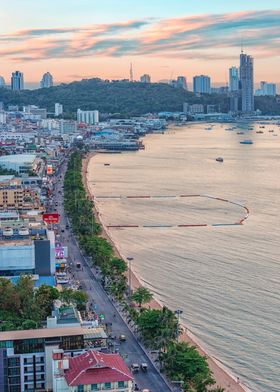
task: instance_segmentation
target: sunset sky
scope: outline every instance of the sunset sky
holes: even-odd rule
[[[209,74],[214,82],[226,83],[229,67],[237,64],[242,41],[244,45],[244,50],[255,58],[255,67],[256,81],[263,80],[279,82],[280,77],[280,0],[237,0],[233,1],[211,0],[192,1],[188,0],[27,0],[0,0],[1,9],[0,16],[0,74],[9,82],[10,73],[17,69],[23,71],[27,82],[38,82],[44,72],[50,71],[57,82],[76,80],[97,76],[110,79],[129,78],[129,63],[133,63],[135,79],[145,72],[151,74],[153,81],[184,75],[191,81],[193,74]]]

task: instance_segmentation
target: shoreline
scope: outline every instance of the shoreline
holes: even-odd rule
[[[239,377],[234,375],[231,371],[216,358],[207,351],[197,337],[191,332],[187,326],[181,324],[183,331],[182,335],[180,336],[180,340],[187,342],[191,345],[195,346],[200,354],[207,357],[209,367],[213,374],[216,384],[212,387],[223,387],[225,392],[253,392],[246,385],[240,382]],[[101,226],[102,230],[100,235],[108,241],[112,246],[116,257],[121,258],[126,261],[127,260],[111,237],[102,219],[98,206],[98,204],[94,198],[94,195],[90,189],[88,177],[88,169],[90,162],[94,156],[98,154],[97,152],[91,152],[83,159],[82,166],[82,178],[85,189],[88,196],[94,203],[93,209],[96,220]],[[141,286],[142,287],[141,278],[137,276],[135,272],[131,268],[131,285],[133,290]],[[149,304],[149,306],[155,309],[159,309],[164,306],[157,300],[154,297]]]

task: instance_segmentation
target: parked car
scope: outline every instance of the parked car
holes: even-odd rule
[[[141,365],[141,369],[143,372],[147,372],[148,368],[148,367],[147,363],[142,363]]]
[[[126,340],[126,336],[123,334],[122,333],[119,337],[119,339],[121,342],[125,342]]]
[[[139,364],[135,363],[131,364],[131,371],[134,372],[139,372],[140,368]]]

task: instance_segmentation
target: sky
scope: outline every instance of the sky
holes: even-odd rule
[[[238,65],[240,51],[243,44],[244,51],[255,58],[255,80],[280,81],[280,0],[199,0],[39,0],[0,0],[0,73],[8,83],[12,71],[17,70],[24,72],[25,82],[38,83],[45,71],[52,72],[56,83],[95,77],[114,79],[129,78],[129,65],[132,61],[135,80],[145,73],[151,74],[152,81],[167,80],[184,74],[190,82],[195,74],[208,74],[214,83],[226,84],[228,77],[228,68],[233,65]]]

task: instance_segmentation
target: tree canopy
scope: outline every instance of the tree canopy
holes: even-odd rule
[[[64,116],[68,117],[76,114],[77,109],[88,110],[98,110],[103,113],[120,114],[126,116],[140,115],[151,112],[170,111],[182,111],[183,103],[186,102],[191,103],[216,104],[221,106],[221,110],[227,111],[228,101],[226,96],[214,94],[215,95],[205,95],[198,97],[193,93],[179,88],[175,88],[165,83],[152,83],[150,84],[137,82],[131,83],[127,81],[116,81],[110,82],[95,78],[61,85],[45,89],[14,91],[4,89],[0,89],[0,100],[6,104],[23,105],[34,104],[41,107],[46,107],[49,112],[54,112],[54,103],[59,102],[63,104],[64,112]]]
[[[41,324],[51,312],[53,301],[59,297],[59,292],[51,286],[43,285],[38,288],[34,288],[34,283],[30,275],[23,275],[18,280],[16,284],[5,278],[0,278],[0,330],[27,329],[34,328],[38,328]]]
[[[131,297],[131,299],[137,303],[140,308],[143,304],[149,303],[152,300],[153,296],[152,294],[147,288],[143,287],[138,287],[133,293]]]

